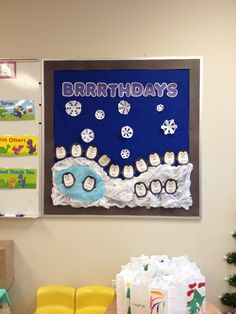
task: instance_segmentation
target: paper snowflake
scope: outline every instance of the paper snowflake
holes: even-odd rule
[[[133,135],[133,129],[129,126],[125,126],[121,128],[121,134],[123,138],[131,138]]]
[[[129,112],[131,108],[131,105],[126,101],[123,100],[119,102],[118,106],[118,110],[120,114],[122,114],[127,115]]]
[[[128,149],[125,149],[121,150],[120,154],[123,159],[126,159],[130,157],[130,151]]]
[[[165,120],[161,127],[161,128],[164,132],[165,135],[172,134],[174,134],[178,126],[175,124],[175,120],[173,119],[169,120]]]
[[[81,137],[84,142],[88,143],[92,142],[95,137],[94,132],[90,129],[84,129],[81,133]]]
[[[100,109],[96,111],[95,114],[96,119],[101,120],[103,120],[105,117],[105,112],[102,110]]]
[[[80,102],[74,101],[70,101],[66,103],[65,108],[67,114],[73,117],[74,117],[78,116],[81,112],[82,110],[82,106]]]
[[[156,110],[159,112],[162,112],[164,109],[164,105],[163,104],[159,104],[156,106]]]

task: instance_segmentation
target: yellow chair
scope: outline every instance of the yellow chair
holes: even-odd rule
[[[114,301],[115,293],[114,289],[109,287],[101,286],[89,286],[87,287],[82,287],[77,289],[76,294],[76,310],[75,314],[105,314],[110,304]]]
[[[35,314],[74,314],[75,310],[75,292],[76,292],[74,288],[65,286],[43,286],[45,287],[40,287],[37,291],[36,305],[36,309]]]

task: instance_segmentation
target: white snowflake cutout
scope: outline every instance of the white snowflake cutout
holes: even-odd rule
[[[130,157],[130,151],[128,149],[125,149],[121,150],[120,154],[123,159],[126,159]]]
[[[121,128],[121,134],[123,138],[131,138],[133,135],[133,129],[129,126],[125,126]]]
[[[95,137],[94,132],[90,129],[85,129],[81,132],[81,136],[82,140],[86,143],[89,143],[93,141]]]
[[[162,112],[164,109],[164,105],[163,104],[159,104],[156,106],[156,110],[159,112]]]
[[[82,109],[82,105],[81,103],[74,100],[75,101],[70,101],[65,104],[65,109],[67,114],[73,117],[75,117],[79,115],[81,113]]]
[[[165,135],[172,134],[174,134],[178,126],[175,124],[175,120],[173,119],[169,120],[165,120],[161,127],[161,128],[164,132]]]
[[[122,114],[127,115],[129,112],[131,108],[131,106],[127,101],[123,100],[121,100],[118,105],[118,110],[120,114]]]
[[[95,114],[96,119],[101,120],[103,120],[105,117],[105,112],[102,110],[100,109],[96,111]]]

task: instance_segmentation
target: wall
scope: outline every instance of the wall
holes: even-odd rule
[[[10,292],[14,305],[14,314],[33,314],[35,291],[38,286],[51,283],[77,286],[89,284],[109,284],[111,280],[120,269],[120,265],[127,262],[131,256],[144,254],[166,254],[173,255],[188,254],[192,260],[196,261],[206,276],[208,285],[207,298],[216,305],[218,296],[229,288],[222,278],[236,269],[224,262],[223,257],[225,253],[235,248],[235,241],[229,234],[235,228],[236,194],[235,174],[236,170],[236,146],[234,141],[236,129],[235,117],[236,113],[235,87],[236,67],[236,44],[235,40],[236,18],[236,0],[177,0],[162,1],[158,0],[99,0],[53,0],[49,1],[21,0],[0,0],[1,20],[1,35],[0,57],[75,58],[123,58],[202,55],[204,59],[204,91],[202,117],[202,203],[203,216],[202,221],[127,219],[42,218],[34,221],[28,220],[0,220],[0,239],[13,239],[15,243],[15,265],[16,275],[15,282]]]

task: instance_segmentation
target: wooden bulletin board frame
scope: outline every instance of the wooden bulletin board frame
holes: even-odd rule
[[[100,217],[132,217],[153,218],[162,217],[171,218],[175,217],[184,218],[197,218],[201,217],[200,203],[200,165],[199,150],[200,130],[200,101],[201,63],[202,61],[200,57],[193,57],[189,58],[175,58],[171,59],[167,58],[157,59],[133,60],[43,60],[44,108],[45,108],[44,117],[44,185],[44,194],[43,198],[44,208],[44,215],[57,216],[73,215],[77,216]],[[54,81],[53,76],[55,70],[105,70],[108,69],[148,69],[189,69],[190,76],[189,93],[189,107],[190,111],[189,116],[189,151],[190,159],[194,166],[191,176],[191,192],[193,200],[193,204],[188,211],[181,208],[154,208],[148,209],[139,207],[133,208],[118,208],[114,207],[109,209],[92,207],[88,208],[73,208],[70,206],[53,206],[51,198],[52,181],[51,176],[51,169],[54,163],[53,123],[54,111],[53,113],[54,101]]]

